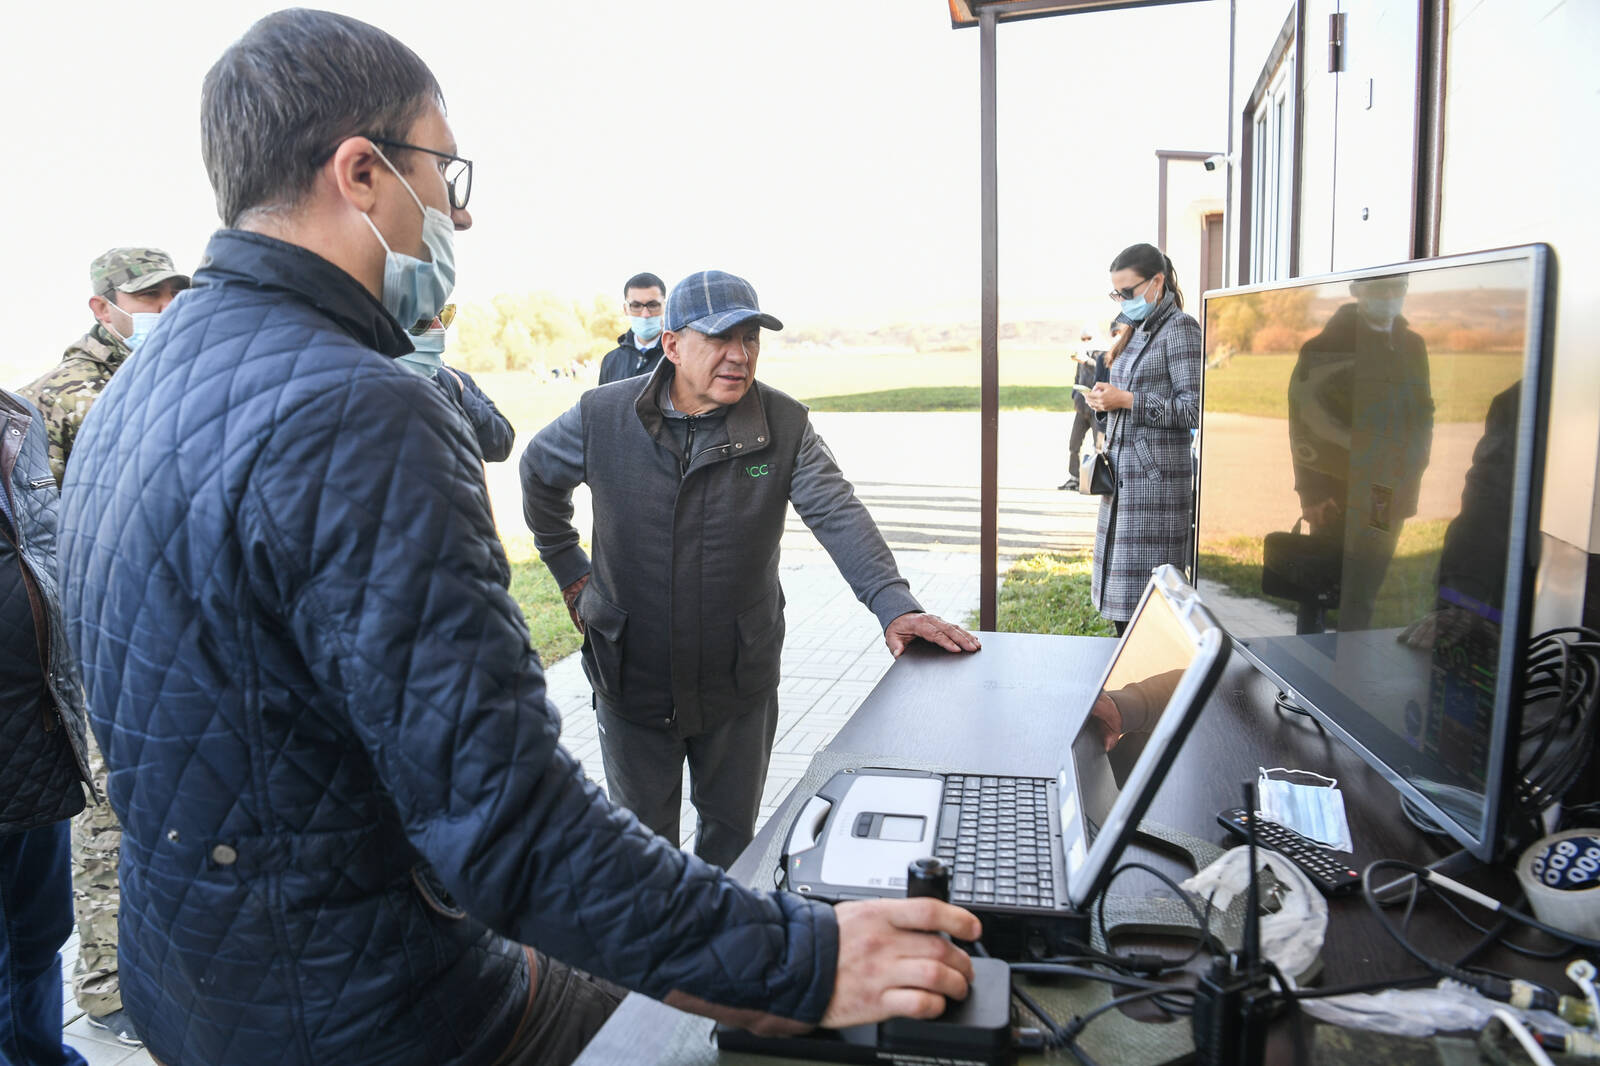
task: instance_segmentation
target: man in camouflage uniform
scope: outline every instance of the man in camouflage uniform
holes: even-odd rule
[[[169,255],[154,248],[114,248],[94,260],[89,268],[92,294],[88,302],[97,323],[65,352],[60,365],[20,390],[42,413],[47,432],[51,470],[60,485],[77,432],[89,410],[109,380],[143,338],[148,319],[134,317],[161,313],[190,282],[190,277],[177,272]],[[73,980],[76,1000],[92,1025],[110,1030],[124,1045],[139,1046],[139,1039],[122,1008],[117,971],[118,864],[122,831],[109,804],[101,801],[75,817],[72,829],[74,904],[80,944]],[[99,795],[106,795],[106,768],[92,733],[87,740],[90,766]]]
[[[67,348],[59,365],[20,391],[42,411],[48,429],[51,468],[60,485],[74,438],[88,411],[109,380],[131,352],[129,340],[139,341],[136,316],[162,312],[176,295],[191,284],[188,276],[178,273],[166,252],[151,248],[113,248],[94,260],[90,265],[91,296],[88,303],[97,323],[79,340]]]

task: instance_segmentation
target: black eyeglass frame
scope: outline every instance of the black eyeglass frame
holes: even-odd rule
[[[445,175],[451,207],[455,210],[465,210],[470,196],[472,185],[473,164],[470,159],[412,144],[369,135],[363,135],[376,144],[394,148],[413,150],[433,155],[454,162],[464,164],[465,169],[457,171],[454,177]],[[466,192],[458,197],[457,184],[464,176]]]
[[[1108,295],[1114,301],[1119,303],[1133,299],[1136,291],[1147,287],[1155,275],[1142,280],[1134,286],[1113,290]]]

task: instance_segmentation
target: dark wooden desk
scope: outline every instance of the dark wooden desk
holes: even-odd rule
[[[1085,713],[1116,642],[1109,639],[985,633],[981,653],[958,657],[918,644],[897,661],[827,750],[938,762],[955,769],[1035,775],[1053,775]],[[1214,820],[1218,810],[1239,804],[1240,782],[1253,779],[1262,765],[1312,769],[1337,778],[1345,798],[1356,850],[1351,866],[1358,868],[1381,856],[1429,863],[1444,853],[1415,832],[1400,814],[1397,792],[1359,758],[1306,717],[1273,709],[1274,687],[1249,664],[1235,655],[1145,817],[1220,843],[1229,839]],[[579,1064],[716,1061],[707,1039],[711,1024],[636,995],[628,998],[580,1059]],[[1379,929],[1358,897],[1332,901],[1329,934],[1323,952],[1325,985],[1418,974],[1421,967]],[[1471,945],[1471,931],[1440,908],[1420,908],[1411,925],[1415,941],[1442,955]],[[785,831],[792,812],[805,797],[792,796],[730,871],[746,883],[771,885],[771,871],[754,869],[774,833]],[[1155,879],[1128,875],[1115,883],[1118,894],[1163,891]],[[1484,960],[1510,972],[1527,972],[1526,960],[1491,953]],[[1170,859],[1142,853],[1136,856],[1184,877],[1190,874]],[[1560,970],[1549,964],[1539,971],[1547,981]]]

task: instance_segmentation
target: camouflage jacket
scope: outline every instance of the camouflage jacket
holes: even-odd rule
[[[36,406],[43,415],[48,437],[49,464],[58,484],[63,481],[66,464],[78,431],[89,410],[113,375],[131,353],[124,343],[99,323],[66,350],[59,365],[18,391]]]

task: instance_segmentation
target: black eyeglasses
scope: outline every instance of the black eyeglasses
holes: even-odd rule
[[[626,304],[627,310],[632,314],[636,316],[648,315],[653,316],[659,314],[663,308],[662,302],[653,300],[648,302],[631,301]]]
[[[1134,286],[1118,289],[1114,289],[1109,295],[1111,299],[1120,303],[1124,301],[1133,299],[1137,290],[1146,287],[1152,279],[1147,278]]]
[[[448,187],[450,204],[454,210],[464,210],[470,197],[473,167],[471,161],[458,156],[407,143],[366,135],[368,140],[380,145],[423,152],[447,161],[442,167],[442,173]]]

